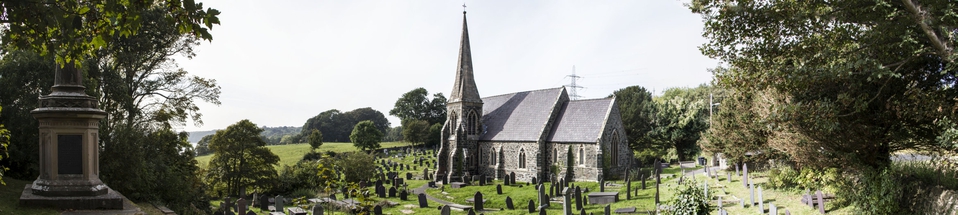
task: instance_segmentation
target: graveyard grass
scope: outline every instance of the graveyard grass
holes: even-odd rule
[[[710,179],[699,173],[696,178],[700,184],[704,180],[709,180],[709,189],[713,196],[718,196],[723,195],[723,207],[731,214],[759,214],[757,202],[754,207],[748,207],[750,195],[748,188],[743,186],[742,181],[742,177],[736,176],[733,169],[731,184],[726,179],[728,174],[724,171],[719,171],[720,176],[719,182],[714,179]],[[768,179],[766,172],[749,172],[749,173],[751,179],[757,188],[761,186],[763,190],[763,196],[765,200],[765,214],[769,213],[769,203],[773,203],[778,209],[779,214],[784,214],[786,209],[792,214],[819,214],[818,209],[809,207],[801,203],[801,197],[805,191],[789,190],[777,190],[767,189],[766,186]],[[837,208],[835,203],[825,202],[827,214],[855,214],[855,209],[851,206],[841,208]],[[717,208],[717,198],[714,198],[710,203],[714,212]],[[745,208],[741,207],[738,201],[740,199],[745,200]],[[727,199],[732,196],[736,197],[734,202]],[[721,191],[724,186],[726,192]],[[758,194],[756,189],[756,199]],[[815,191],[810,191],[814,195]],[[714,186],[717,182],[718,186]]]
[[[298,144],[276,145],[268,145],[267,148],[279,157],[280,161],[277,168],[287,165],[293,166],[302,159],[303,155],[310,151],[310,145],[307,143],[296,143]],[[357,151],[357,150],[352,143],[330,142],[324,144],[316,150],[322,152],[327,151],[331,151],[339,153],[344,152]],[[202,156],[198,156],[194,159],[198,162],[199,167],[205,169],[212,157],[212,154]],[[409,143],[401,142],[384,142],[379,144],[381,144],[382,148],[387,148],[405,146],[409,145]]]

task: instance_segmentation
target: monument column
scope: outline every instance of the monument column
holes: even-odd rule
[[[39,107],[30,113],[39,121],[40,176],[31,184],[26,186],[20,198],[20,204],[28,206],[53,207],[64,209],[123,209],[122,196],[105,185],[99,178],[98,151],[98,135],[99,121],[106,116],[105,112],[97,108],[96,99],[86,94],[82,83],[83,77],[82,72],[74,64],[70,63],[56,70],[55,83],[50,94],[40,98]]]

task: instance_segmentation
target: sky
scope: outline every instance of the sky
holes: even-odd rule
[[[199,104],[204,124],[199,127],[190,122],[181,130],[196,131],[221,129],[246,118],[260,126],[302,126],[307,119],[327,110],[337,109],[343,112],[359,108],[370,107],[383,113],[394,126],[399,126],[399,119],[387,114],[403,93],[422,87],[430,93],[450,94],[455,76],[463,18],[463,2],[443,0],[347,1],[283,0],[271,1],[234,0],[202,0],[204,6],[221,10],[220,24],[212,28],[213,40],[196,47],[196,56],[192,58],[179,57],[176,63],[194,76],[214,79],[222,89],[219,106],[207,103]],[[482,97],[570,85],[573,72],[582,78],[576,80],[581,98],[604,98],[618,89],[637,85],[656,92],[675,87],[694,87],[710,81],[713,75],[707,70],[718,66],[720,62],[702,55],[698,47],[706,41],[701,35],[703,26],[700,16],[692,13],[678,0],[612,0],[590,1],[544,0],[519,1],[505,0],[465,1],[476,85]]]

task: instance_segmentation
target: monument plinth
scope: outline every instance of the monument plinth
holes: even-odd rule
[[[100,120],[107,115],[103,110],[98,109],[96,99],[84,93],[85,88],[82,84],[82,74],[72,63],[56,71],[56,81],[51,93],[40,98],[40,107],[30,112],[39,122],[40,176],[31,184],[26,186],[20,198],[20,205],[28,206],[53,207],[64,209],[123,209],[123,196],[112,190],[99,179],[98,128]]]

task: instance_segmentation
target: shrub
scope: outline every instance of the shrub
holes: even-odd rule
[[[899,179],[894,176],[890,170],[886,169],[881,171],[875,170],[864,170],[858,181],[847,188],[853,188],[843,192],[847,197],[851,204],[857,208],[859,214],[903,214],[899,203],[901,199],[903,186],[899,183]]]
[[[790,167],[786,166],[781,166],[783,167],[778,167],[769,169],[768,174],[768,183],[767,183],[770,188],[781,189],[794,188],[799,187],[799,172]]]
[[[682,215],[694,214],[701,215],[709,214],[709,210],[708,199],[710,199],[711,194],[705,194],[704,188],[698,185],[695,180],[684,180],[676,189],[675,195],[670,202],[673,206],[673,210],[668,212],[667,214]]]

